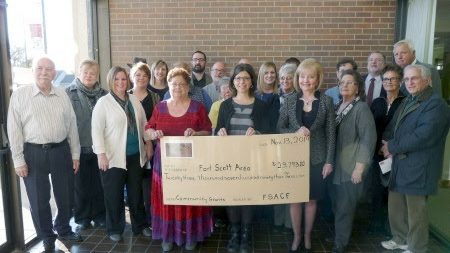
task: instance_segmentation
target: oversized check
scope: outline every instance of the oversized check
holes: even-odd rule
[[[212,206],[227,205],[259,205],[304,202],[309,201],[309,138],[298,134],[275,134],[273,135],[236,136],[169,137],[162,137],[161,142],[162,174],[163,196],[165,204],[180,205],[208,205]]]

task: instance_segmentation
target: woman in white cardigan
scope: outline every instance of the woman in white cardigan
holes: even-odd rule
[[[109,238],[116,242],[121,240],[125,225],[124,188],[126,184],[132,229],[134,235],[143,234],[150,237],[151,233],[147,223],[144,209],[142,191],[142,179],[144,171],[144,165],[153,153],[151,142],[145,143],[149,138],[145,136],[144,127],[146,120],[144,111],[139,101],[133,95],[126,93],[130,86],[128,75],[126,70],[120,67],[114,67],[108,72],[107,81],[110,89],[110,93],[99,99],[93,111],[92,124],[93,151],[97,154],[99,167],[100,168],[106,209],[106,228]]]

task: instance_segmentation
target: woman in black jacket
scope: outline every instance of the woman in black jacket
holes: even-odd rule
[[[325,188],[325,178],[329,176],[333,169],[332,165],[334,161],[336,132],[335,121],[335,116],[332,99],[319,91],[323,81],[324,74],[322,65],[315,59],[310,58],[304,60],[297,69],[294,76],[294,86],[297,91],[296,95],[287,97],[280,111],[280,117],[278,123],[278,129],[280,133],[294,133],[307,136],[310,136],[310,188],[309,201],[305,203],[290,203],[290,211],[292,224],[294,235],[291,247],[289,252],[298,252],[302,239],[301,235],[302,225],[302,205],[304,205],[305,212],[304,219],[305,224],[304,229],[304,252],[311,252],[311,236],[316,215],[317,205],[317,201],[321,199]]]
[[[245,135],[250,136],[256,134],[266,133],[270,131],[269,123],[266,117],[267,109],[267,104],[256,98],[254,94],[256,87],[256,77],[252,66],[248,64],[239,64],[234,68],[232,76],[230,80],[230,86],[233,96],[222,103],[219,110],[218,122],[215,130],[215,134],[220,136],[235,135]],[[237,252],[238,250],[242,253],[248,252],[250,248],[250,229],[252,218],[252,206],[231,206],[227,208],[228,219],[231,223],[231,237],[227,246],[228,252]]]
[[[394,114],[404,98],[405,97],[400,90],[400,88],[403,76],[403,71],[398,65],[387,65],[382,72],[382,83],[383,87],[386,91],[386,97],[382,96],[375,99],[372,103],[370,108],[373,114],[376,126],[377,136],[377,144],[373,160],[370,178],[371,195],[372,211],[370,221],[370,229],[374,232],[381,232],[387,235],[390,235],[387,213],[387,203],[388,191],[387,186],[389,174],[382,175],[379,162],[385,159],[379,151],[382,145],[382,136],[387,126],[392,119]]]

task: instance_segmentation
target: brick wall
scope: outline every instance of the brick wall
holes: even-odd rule
[[[388,57],[388,63],[392,58],[392,48],[394,37],[396,0],[381,1],[355,0],[299,0],[295,1],[283,0],[208,0],[180,0],[110,0],[110,18],[112,65],[125,65],[135,56],[145,57],[151,62],[160,58],[171,64],[176,61],[190,61],[191,53],[196,50],[201,50],[207,53],[209,67],[217,60],[225,60],[230,70],[242,56],[250,59],[256,69],[265,61],[274,61],[279,67],[287,57],[297,57],[301,60],[312,56],[321,61],[325,68],[325,85],[332,86],[335,82],[335,65],[339,58],[346,56],[355,58],[362,72],[366,72],[366,60],[369,52],[375,50],[385,53]]]

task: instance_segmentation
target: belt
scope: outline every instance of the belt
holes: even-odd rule
[[[62,146],[66,144],[67,144],[67,139],[66,139],[61,142],[57,143],[50,143],[42,144],[30,143],[26,143],[26,145],[43,149],[50,149]]]
[[[93,149],[90,147],[81,147],[81,153],[84,154],[93,154]]]

